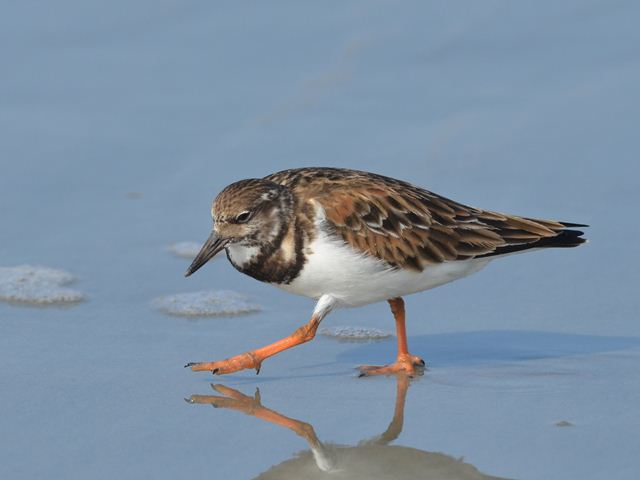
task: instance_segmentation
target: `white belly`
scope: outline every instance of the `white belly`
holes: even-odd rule
[[[385,300],[426,290],[436,287],[477,272],[490,262],[488,258],[450,262],[429,266],[422,273],[389,268],[382,262],[371,256],[359,253],[340,239],[331,238],[322,232],[310,245],[311,252],[300,274],[289,285],[276,285],[289,292],[317,299],[324,295],[332,295],[340,306],[358,306]]]

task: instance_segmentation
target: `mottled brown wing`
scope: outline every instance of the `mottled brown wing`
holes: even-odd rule
[[[401,181],[369,173],[348,170],[311,168],[285,171],[272,175],[270,179],[289,186],[301,199],[319,202],[325,211],[327,220],[337,233],[351,246],[385,261],[392,266],[420,271],[429,265],[450,261],[503,254],[530,248],[561,246],[575,246],[583,242],[582,232],[566,230],[566,226],[578,226],[554,221],[532,219],[502,214],[466,206]]]

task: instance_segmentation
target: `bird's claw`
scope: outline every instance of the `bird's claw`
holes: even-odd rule
[[[377,375],[390,375],[401,374],[413,378],[423,374],[426,369],[426,365],[423,359],[417,356],[406,354],[399,357],[395,363],[383,366],[373,366],[365,365],[358,367],[359,373],[358,378]]]

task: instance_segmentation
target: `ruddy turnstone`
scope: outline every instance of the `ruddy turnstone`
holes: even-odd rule
[[[368,172],[334,168],[303,168],[282,171],[263,178],[242,180],[226,187],[215,199],[211,211],[214,223],[212,232],[186,273],[188,277],[224,249],[231,264],[241,272],[290,292],[317,300],[310,321],[285,338],[267,346],[220,361],[187,364],[193,370],[225,374],[253,367],[258,373],[264,360],[284,350],[312,340],[322,319],[335,307],[355,307],[385,300],[389,303],[396,322],[398,349],[397,360],[388,366],[360,366],[361,374],[419,373],[424,364],[423,359],[408,353],[403,296],[436,287],[477,272],[495,258],[518,252],[550,247],[574,247],[584,243],[583,232],[572,228],[587,225],[509,215],[467,206],[402,181]]]

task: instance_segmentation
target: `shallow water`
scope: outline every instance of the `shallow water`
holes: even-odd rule
[[[170,252],[179,257],[190,259],[195,258],[201,247],[201,243],[190,241],[182,241],[171,244],[167,249]]]
[[[404,2],[366,2],[246,4],[172,1],[103,3],[68,0],[46,4],[13,1],[0,15],[0,52],[8,65],[0,79],[0,268],[34,264],[69,272],[84,302],[41,307],[0,301],[0,478],[274,478],[320,475],[347,479],[378,472],[381,478],[415,477],[416,467],[424,478],[635,479],[640,465],[640,322],[638,318],[639,254],[637,138],[640,62],[637,55],[639,7],[633,2]],[[460,201],[502,211],[592,224],[586,247],[512,256],[465,280],[406,299],[411,351],[425,358],[429,369],[402,391],[394,378],[356,378],[356,365],[387,362],[394,356],[395,338],[354,344],[319,335],[313,342],[265,361],[259,377],[250,371],[222,377],[184,370],[186,362],[225,358],[285,336],[308,319],[314,303],[241,276],[222,257],[187,279],[182,276],[190,260],[166,249],[186,239],[206,239],[210,229],[209,206],[214,194],[231,181],[304,165],[348,166],[403,178]],[[235,317],[182,317],[163,313],[152,305],[157,297],[208,290],[236,290],[264,311]],[[321,326],[392,331],[394,322],[385,304],[331,313]],[[210,388],[213,381],[253,398],[258,387],[265,418],[234,410],[184,402],[197,396],[222,396]]]

